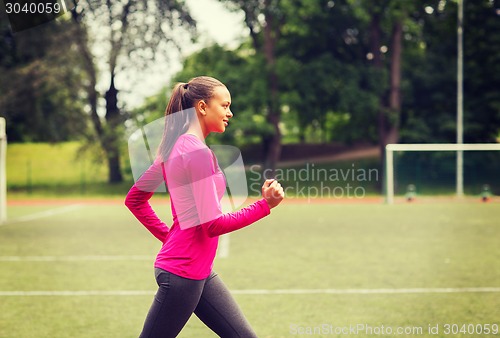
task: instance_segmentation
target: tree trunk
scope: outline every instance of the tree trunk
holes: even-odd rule
[[[93,58],[88,45],[86,28],[82,26],[80,14],[74,9],[72,12],[72,17],[76,24],[76,31],[75,38],[83,60],[84,69],[89,78],[89,84],[86,89],[87,97],[90,107],[90,114],[92,123],[98,140],[107,157],[108,173],[108,182],[113,183],[124,181],[121,171],[119,146],[120,138],[116,128],[120,123],[120,115],[117,103],[117,91],[114,85],[114,73],[112,76],[111,85],[105,96],[106,102],[106,126],[103,125],[97,111],[97,105],[99,94],[96,89],[97,79],[97,74]]]
[[[370,31],[370,48],[373,59],[372,63],[377,72],[381,76],[383,72],[383,65],[381,51],[380,52],[381,44],[381,34],[382,34],[380,22],[380,13],[376,12],[371,14]],[[386,119],[385,112],[386,110],[384,100],[384,94],[379,98],[379,105],[377,117],[378,133],[379,145],[382,156],[382,162],[384,159],[385,148],[386,130]]]
[[[380,20],[381,20],[381,15],[378,11],[374,11],[371,15],[370,30],[370,50],[372,54],[372,64],[376,71],[376,76],[382,76],[384,71],[384,66],[382,61],[381,46],[382,32]],[[379,182],[378,189],[383,192],[385,177],[385,155],[386,123],[386,116],[385,93],[382,93],[379,99],[379,104],[377,117],[378,140],[381,157],[381,176],[382,180]]]
[[[87,97],[90,107],[90,112],[92,124],[100,141],[103,134],[103,129],[100,118],[97,113],[97,109],[98,93],[96,89],[97,79],[97,73],[92,54],[89,48],[87,31],[81,22],[81,13],[77,13],[76,8],[76,1],[75,6],[72,12],[72,17],[75,23],[75,27],[76,31],[75,36],[75,40],[82,56],[84,71],[86,72],[89,79],[89,83],[86,87]]]
[[[118,90],[116,88],[114,84],[114,78],[115,76],[112,72],[110,87],[106,93],[105,97],[106,103],[106,119],[107,123],[106,128],[106,134],[104,147],[106,152],[109,170],[108,175],[108,182],[111,183],[123,182],[123,177],[121,172],[120,157],[120,131],[121,117],[117,99]]]
[[[268,137],[264,138],[265,159],[264,163],[265,169],[270,169],[271,175],[274,175],[275,168],[281,154],[281,133],[279,128],[280,114],[279,101],[278,76],[276,72],[275,61],[276,32],[274,30],[274,17],[271,10],[270,0],[265,0],[265,16],[264,39],[264,53],[266,61],[267,75],[267,85],[269,93],[267,106],[268,110],[267,121],[273,126],[273,134]]]
[[[402,43],[402,21],[401,19],[394,23],[391,40],[392,51],[391,56],[390,85],[389,105],[390,115],[390,125],[389,132],[387,133],[385,142],[386,144],[393,143],[397,143],[399,140],[399,129],[401,109],[401,65]]]

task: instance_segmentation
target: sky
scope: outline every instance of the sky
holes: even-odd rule
[[[178,55],[168,60],[159,60],[147,71],[136,74],[129,74],[121,80],[122,88],[122,97],[128,109],[136,107],[140,105],[146,97],[155,95],[163,86],[168,86],[171,78],[175,73],[181,70],[182,57],[190,54],[198,50],[215,42],[228,48],[233,48],[237,47],[244,37],[248,35],[244,26],[243,13],[239,12],[238,13],[229,11],[226,7],[217,0],[186,0],[192,16],[197,22],[197,27],[200,37],[199,42],[187,47],[182,56]]]
[[[186,2],[190,9],[192,15],[198,23],[198,28],[204,39],[210,43],[210,39],[222,45],[227,45],[230,47],[236,47],[245,33],[245,28],[243,23],[244,17],[243,12],[231,12],[222,4],[216,0],[187,0]]]

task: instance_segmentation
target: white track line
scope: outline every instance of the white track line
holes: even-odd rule
[[[267,290],[263,289],[249,290],[235,290],[231,293],[238,294],[269,295],[277,294],[275,295],[294,294],[300,295],[313,294],[337,294],[341,295],[346,294],[415,294],[438,293],[465,293],[492,292],[496,293],[500,292],[500,287],[471,287],[467,288],[412,288],[390,289],[283,289]]]
[[[391,289],[280,289],[268,290],[262,289],[236,290],[232,290],[231,293],[239,295],[299,295],[322,294],[335,294],[339,295],[354,294],[360,295],[375,294],[407,294],[458,293],[500,293],[500,287],[469,287],[467,288],[413,288]],[[0,296],[135,296],[154,295],[155,291],[149,290],[89,290],[87,291],[0,291]]]
[[[82,255],[80,256],[0,256],[0,262],[48,262],[67,261],[71,262],[78,261],[154,261],[154,255],[88,255]]]
[[[112,290],[108,291],[98,290],[90,290],[86,291],[0,291],[0,297],[3,296],[133,296],[150,295],[154,295],[156,291],[140,290]]]
[[[229,232],[228,234],[222,235],[220,238],[218,250],[217,255],[217,257],[221,258],[225,258],[229,257],[230,241]]]
[[[27,222],[35,220],[42,218],[50,217],[56,215],[72,211],[82,207],[82,204],[73,204],[67,206],[51,209],[36,213],[24,216],[19,217],[11,220],[9,220],[3,225],[9,224]]]

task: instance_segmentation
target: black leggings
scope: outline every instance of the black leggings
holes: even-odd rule
[[[214,332],[221,337],[228,338],[236,337],[245,338],[252,338],[257,337],[228,290],[216,273],[212,273],[208,278],[201,280],[194,280],[181,277],[161,269],[155,267],[155,276],[159,287],[144,324],[140,338],[168,338],[177,336],[193,313]]]

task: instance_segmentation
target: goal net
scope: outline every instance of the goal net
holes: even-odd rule
[[[448,195],[455,194],[459,196],[463,193],[467,195],[488,196],[500,193],[500,144],[495,143],[491,144],[390,144],[386,146],[386,201],[390,204],[394,203],[395,196],[403,196],[410,200],[417,195]],[[462,160],[456,161],[461,152]]]
[[[6,197],[7,199],[6,188],[6,151],[7,146],[6,125],[5,119],[2,117],[0,117],[0,224],[7,220]]]

